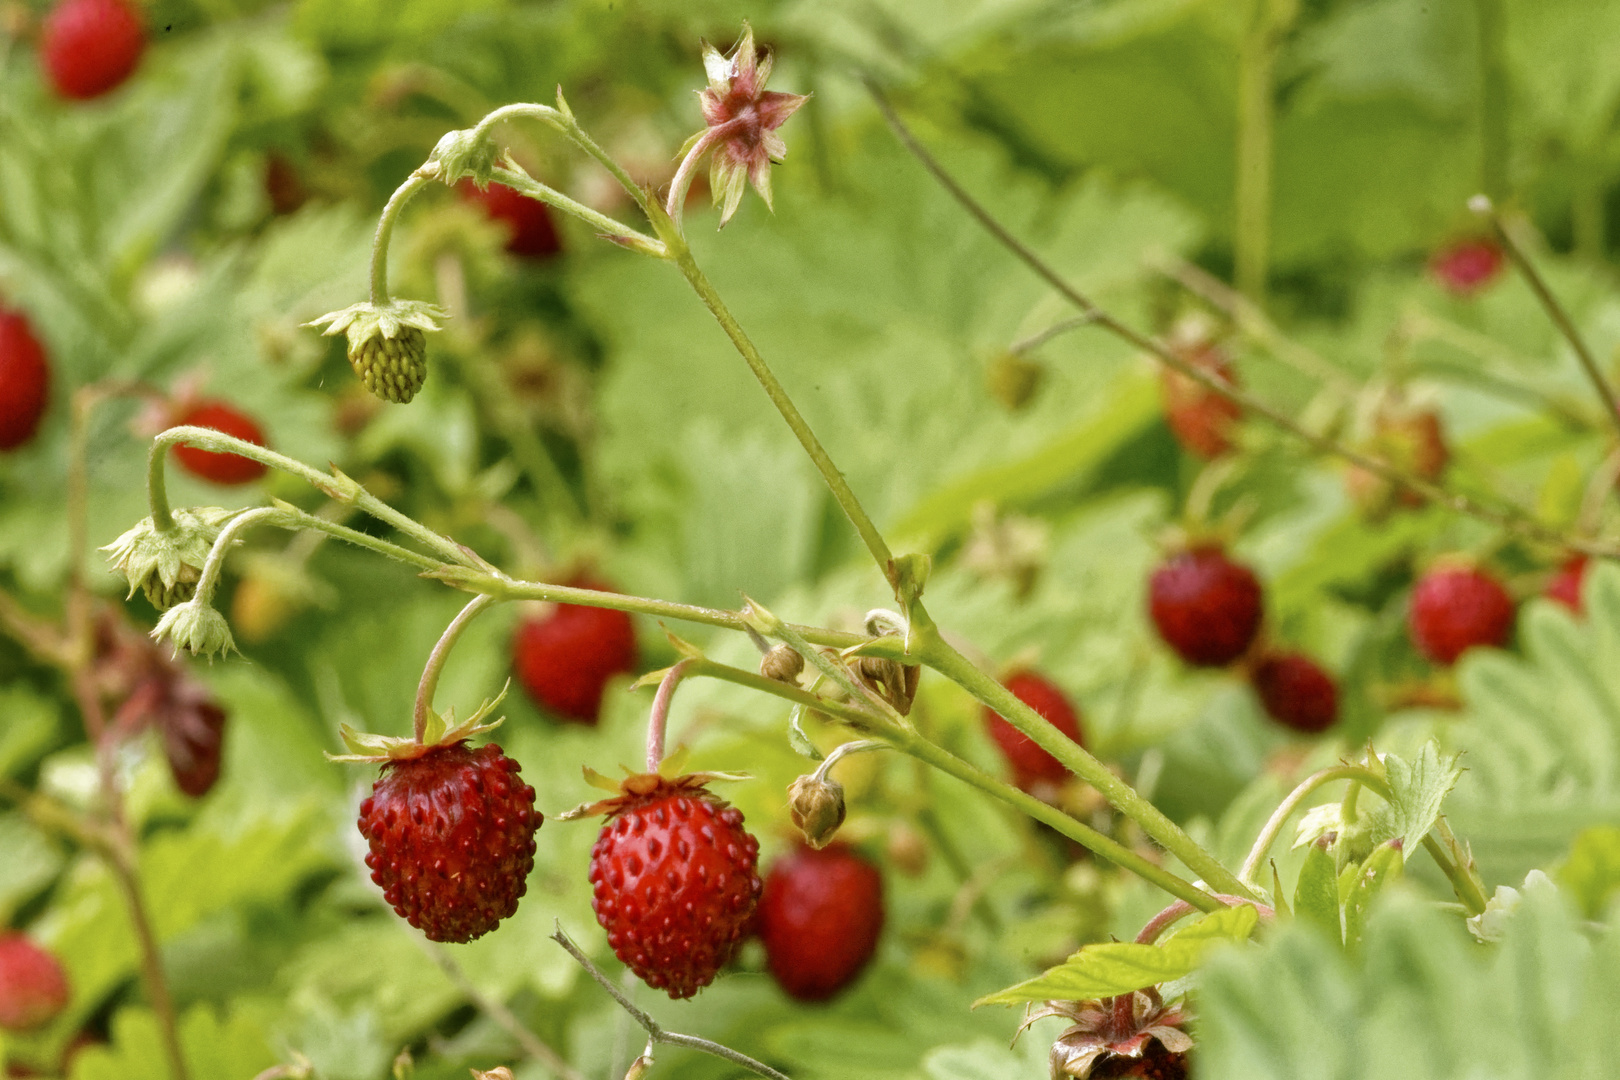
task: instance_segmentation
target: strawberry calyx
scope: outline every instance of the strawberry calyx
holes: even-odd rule
[[[340,724],[340,736],[351,753],[339,755],[325,754],[328,761],[351,763],[381,763],[416,759],[442,747],[462,742],[495,729],[504,721],[504,716],[484,724],[483,719],[497,707],[506,695],[507,686],[495,698],[484,701],[474,713],[461,722],[456,720],[453,706],[442,715],[430,709],[423,739],[419,742],[410,737],[387,736],[357,731],[346,723]]]
[[[707,785],[714,782],[750,780],[747,774],[712,771],[682,772],[686,756],[684,749],[675,752],[664,759],[658,772],[635,772],[621,765],[626,776],[621,780],[615,780],[585,766],[582,771],[586,782],[595,788],[616,793],[612,797],[580,805],[560,815],[558,820],[573,820],[596,816],[613,816],[632,808],[672,796],[683,795],[705,799],[721,807],[730,805],[707,789]]]

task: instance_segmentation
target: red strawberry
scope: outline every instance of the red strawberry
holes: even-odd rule
[[[213,452],[190,446],[182,445],[175,448],[175,455],[184,469],[201,478],[221,485],[236,485],[251,482],[265,475],[267,468],[263,463],[237,454]],[[264,434],[257,422],[233,406],[223,401],[207,400],[194,403],[176,414],[172,422],[176,426],[194,426],[212,429],[260,446],[266,445]]]
[[[177,787],[185,794],[199,799],[213,788],[220,775],[224,727],[227,717],[225,710],[210,700],[195,703],[190,709],[176,710],[172,719],[162,729],[164,748]]]
[[[1059,784],[1068,778],[1069,772],[1059,761],[986,705],[981,711],[988,730],[1012,768],[1016,786],[1028,791],[1037,784]],[[1005,680],[1006,687],[1018,698],[1050,722],[1078,745],[1085,745],[1078,715],[1063,692],[1042,676],[1030,671],[1019,671]]]
[[[593,908],[617,957],[650,987],[665,990],[672,999],[688,998],[710,983],[732,954],[754,912],[762,888],[756,869],[759,843],[744,830],[742,814],[709,792],[700,777],[664,778],[652,773],[627,778],[622,796],[597,805],[610,813],[592,850],[589,878],[594,890]]]
[[[361,804],[358,828],[371,847],[365,861],[394,910],[433,941],[466,942],[485,934],[515,912],[534,862],[534,836],[544,817],[534,806],[536,792],[517,777],[521,767],[492,742],[474,751],[463,741],[428,748],[419,756],[386,762],[370,796]]]
[[[1217,457],[1233,448],[1232,434],[1242,409],[1234,402],[1218,394],[1186,375],[1167,366],[1162,369],[1163,397],[1166,421],[1177,440],[1189,453],[1206,460]],[[1207,340],[1173,347],[1189,363],[1216,376],[1235,387],[1237,383],[1230,359],[1218,345]]]
[[[457,184],[457,189],[465,201],[481,205],[489,219],[503,223],[510,230],[505,249],[512,254],[533,258],[544,258],[561,253],[562,244],[546,204],[526,196],[506,185],[492,182],[481,192],[469,178]]]
[[[50,1023],[67,1005],[71,996],[66,975],[57,959],[20,933],[4,932],[0,934],[0,1029],[12,1031],[28,1031]]]
[[[1449,462],[1449,453],[1440,416],[1432,408],[1409,412],[1381,412],[1376,419],[1373,437],[1366,447],[1373,455],[1422,479],[1434,481],[1439,479]],[[1394,503],[1410,508],[1422,507],[1425,498],[1409,488],[1401,487],[1397,495],[1391,482],[1353,465],[1347,476],[1347,486],[1352,499],[1370,516],[1376,518],[1389,511]]]
[[[26,318],[21,314],[0,309],[0,450],[15,449],[30,441],[35,434],[45,409],[49,392],[50,370],[44,349],[34,336]]]
[[[62,97],[91,100],[119,86],[136,68],[145,44],[141,22],[135,10],[122,0],[63,0],[44,21],[41,52],[51,83]]]
[[[1513,602],[1503,586],[1493,577],[1477,568],[1452,565],[1432,570],[1421,578],[1413,590],[1408,616],[1409,635],[1419,652],[1436,664],[1452,665],[1465,650],[1476,646],[1504,646],[1512,631],[1515,610]]]
[[[604,686],[612,676],[634,670],[637,660],[634,628],[629,614],[618,610],[560,603],[548,617],[527,619],[518,627],[512,646],[514,671],[530,697],[539,705],[563,719],[593,725],[597,722]],[[600,591],[612,591],[608,586],[580,581],[575,586]]]
[[[1318,733],[1332,726],[1337,719],[1338,701],[1337,688],[1331,676],[1313,660],[1300,653],[1278,653],[1264,657],[1251,672],[1251,681],[1267,714],[1284,726],[1306,733]]]
[[[802,1001],[825,1001],[852,983],[874,956],[884,921],[883,882],[879,869],[843,843],[834,843],[818,851],[802,844],[776,860],[766,878],[759,904],[757,926],[771,974],[787,995]]]
[[[1444,288],[1458,296],[1469,296],[1479,291],[1495,279],[1502,269],[1505,261],[1504,253],[1495,241],[1485,238],[1470,238],[1448,244],[1433,255],[1429,264],[1430,271]]]
[[[1544,596],[1562,604],[1577,615],[1583,614],[1583,604],[1581,592],[1589,563],[1588,557],[1584,555],[1574,555],[1566,561],[1544,590]]]
[[[1149,587],[1149,613],[1161,637],[1190,665],[1217,667],[1231,663],[1247,651],[1261,625],[1262,595],[1260,584],[1251,570],[1230,560],[1218,545],[1208,544],[1179,553],[1153,571]]]

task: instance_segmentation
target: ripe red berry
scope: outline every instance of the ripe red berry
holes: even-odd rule
[[[141,22],[135,10],[123,0],[63,0],[44,21],[41,49],[45,67],[54,89],[66,98],[91,100],[119,86],[136,68],[145,44]]]
[[[0,450],[14,449],[32,440],[45,409],[49,392],[50,372],[44,349],[34,336],[26,318],[21,314],[0,309]]]
[[[775,861],[765,879],[756,922],[771,974],[787,995],[802,1001],[825,1001],[852,983],[874,956],[884,922],[883,882],[880,870],[847,845],[836,842],[818,851],[801,844]]]
[[[1217,667],[1231,663],[1248,651],[1263,618],[1261,586],[1251,570],[1230,560],[1218,545],[1199,546],[1174,556],[1155,570],[1149,582],[1149,613],[1161,637],[1190,665]]]
[[[251,482],[265,475],[267,467],[262,463],[238,454],[214,452],[187,445],[175,447],[175,455],[184,469],[201,478],[221,485],[235,485]],[[256,421],[225,401],[198,401],[177,413],[172,422],[176,426],[194,426],[212,429],[260,446],[266,445],[264,433]]]
[[[67,978],[59,962],[49,953],[20,933],[0,932],[0,1029],[19,1032],[31,1030],[49,1023],[67,1006],[70,996]]]
[[[692,778],[672,781],[648,775],[643,794],[629,794],[617,800],[592,850],[589,879],[593,887],[593,908],[617,957],[650,987],[665,990],[672,999],[688,998],[710,983],[729,958],[752,918],[762,885],[756,871],[759,843],[744,830],[742,813],[719,800]]]
[[[1583,604],[1581,592],[1589,563],[1588,557],[1584,555],[1575,555],[1567,560],[1545,588],[1544,595],[1548,598],[1564,605],[1571,611],[1578,615],[1583,614]]]
[[[466,201],[480,205],[490,219],[504,224],[510,230],[505,249],[512,254],[533,258],[543,258],[556,255],[562,251],[561,240],[546,204],[526,196],[506,185],[493,182],[482,192],[468,179],[457,184],[457,189]]]
[[[634,627],[628,614],[619,610],[561,603],[548,617],[527,619],[519,625],[512,644],[514,672],[534,702],[563,719],[593,725],[597,722],[605,683],[615,675],[632,671],[637,661]],[[576,583],[576,587],[612,592],[608,587],[592,583]]]
[[[534,862],[534,836],[544,817],[534,806],[536,792],[519,778],[520,766],[492,742],[474,751],[463,741],[431,748],[418,757],[386,762],[371,794],[361,805],[358,828],[371,847],[365,861],[394,911],[436,942],[467,942],[486,933],[515,912]]]
[[[193,798],[200,798],[208,793],[218,780],[221,768],[224,729],[227,715],[223,708],[210,700],[195,702],[190,709],[176,710],[160,730],[166,757],[177,786],[183,793]]]
[[[1311,658],[1299,653],[1279,653],[1267,656],[1256,665],[1251,674],[1251,681],[1267,714],[1283,725],[1297,731],[1314,734],[1326,730],[1337,720],[1338,704],[1337,688],[1331,676]]]
[[[1408,625],[1412,640],[1419,652],[1435,664],[1452,665],[1463,652],[1474,646],[1505,646],[1511,633],[1515,612],[1513,602],[1503,586],[1492,576],[1473,567],[1451,566],[1432,570],[1421,578],[1413,590],[1408,616]]]
[[[1503,251],[1493,240],[1482,238],[1471,238],[1449,244],[1434,254],[1430,261],[1430,270],[1442,286],[1456,295],[1467,296],[1478,292],[1495,279],[1504,266],[1505,258]]]
[[[1166,366],[1162,372],[1162,388],[1166,421],[1177,440],[1189,453],[1206,460],[1216,458],[1233,447],[1232,435],[1242,410],[1236,403],[1218,394],[1184,374]],[[1218,345],[1208,341],[1175,347],[1177,352],[1191,364],[1236,387],[1236,377],[1230,359]]]
[[[1012,768],[1015,785],[1027,791],[1037,784],[1059,784],[1068,778],[1069,772],[1059,761],[986,705],[981,711],[989,732]],[[1006,687],[1019,699],[1050,722],[1078,745],[1085,745],[1078,714],[1062,691],[1042,676],[1030,671],[1019,671],[1005,680]]]

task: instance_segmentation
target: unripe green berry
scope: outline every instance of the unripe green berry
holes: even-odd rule
[[[406,326],[392,339],[377,332],[349,351],[349,359],[356,374],[371,392],[384,400],[401,404],[411,401],[423,385],[427,373],[425,336],[419,328]]]

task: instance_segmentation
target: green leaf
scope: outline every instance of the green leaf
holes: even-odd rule
[[[1335,859],[1323,845],[1311,844],[1298,878],[1293,903],[1297,917],[1319,927],[1336,942],[1342,942],[1341,912]]]
[[[1220,941],[1245,941],[1255,928],[1259,916],[1252,906],[1243,904],[1206,915],[1159,944],[1105,943],[1085,946],[1063,963],[1032,979],[979,999],[973,1004],[1011,1004],[1049,1000],[1090,1000],[1115,996],[1183,977],[1197,968],[1209,946]]]
[[[1406,851],[1415,850],[1432,829],[1439,817],[1443,802],[1462,774],[1456,756],[1442,757],[1437,744],[1431,741],[1424,744],[1415,759],[1409,762],[1392,754],[1385,754],[1382,761],[1391,791],[1391,798],[1381,813],[1376,814],[1372,834],[1375,842],[1398,838]]]

